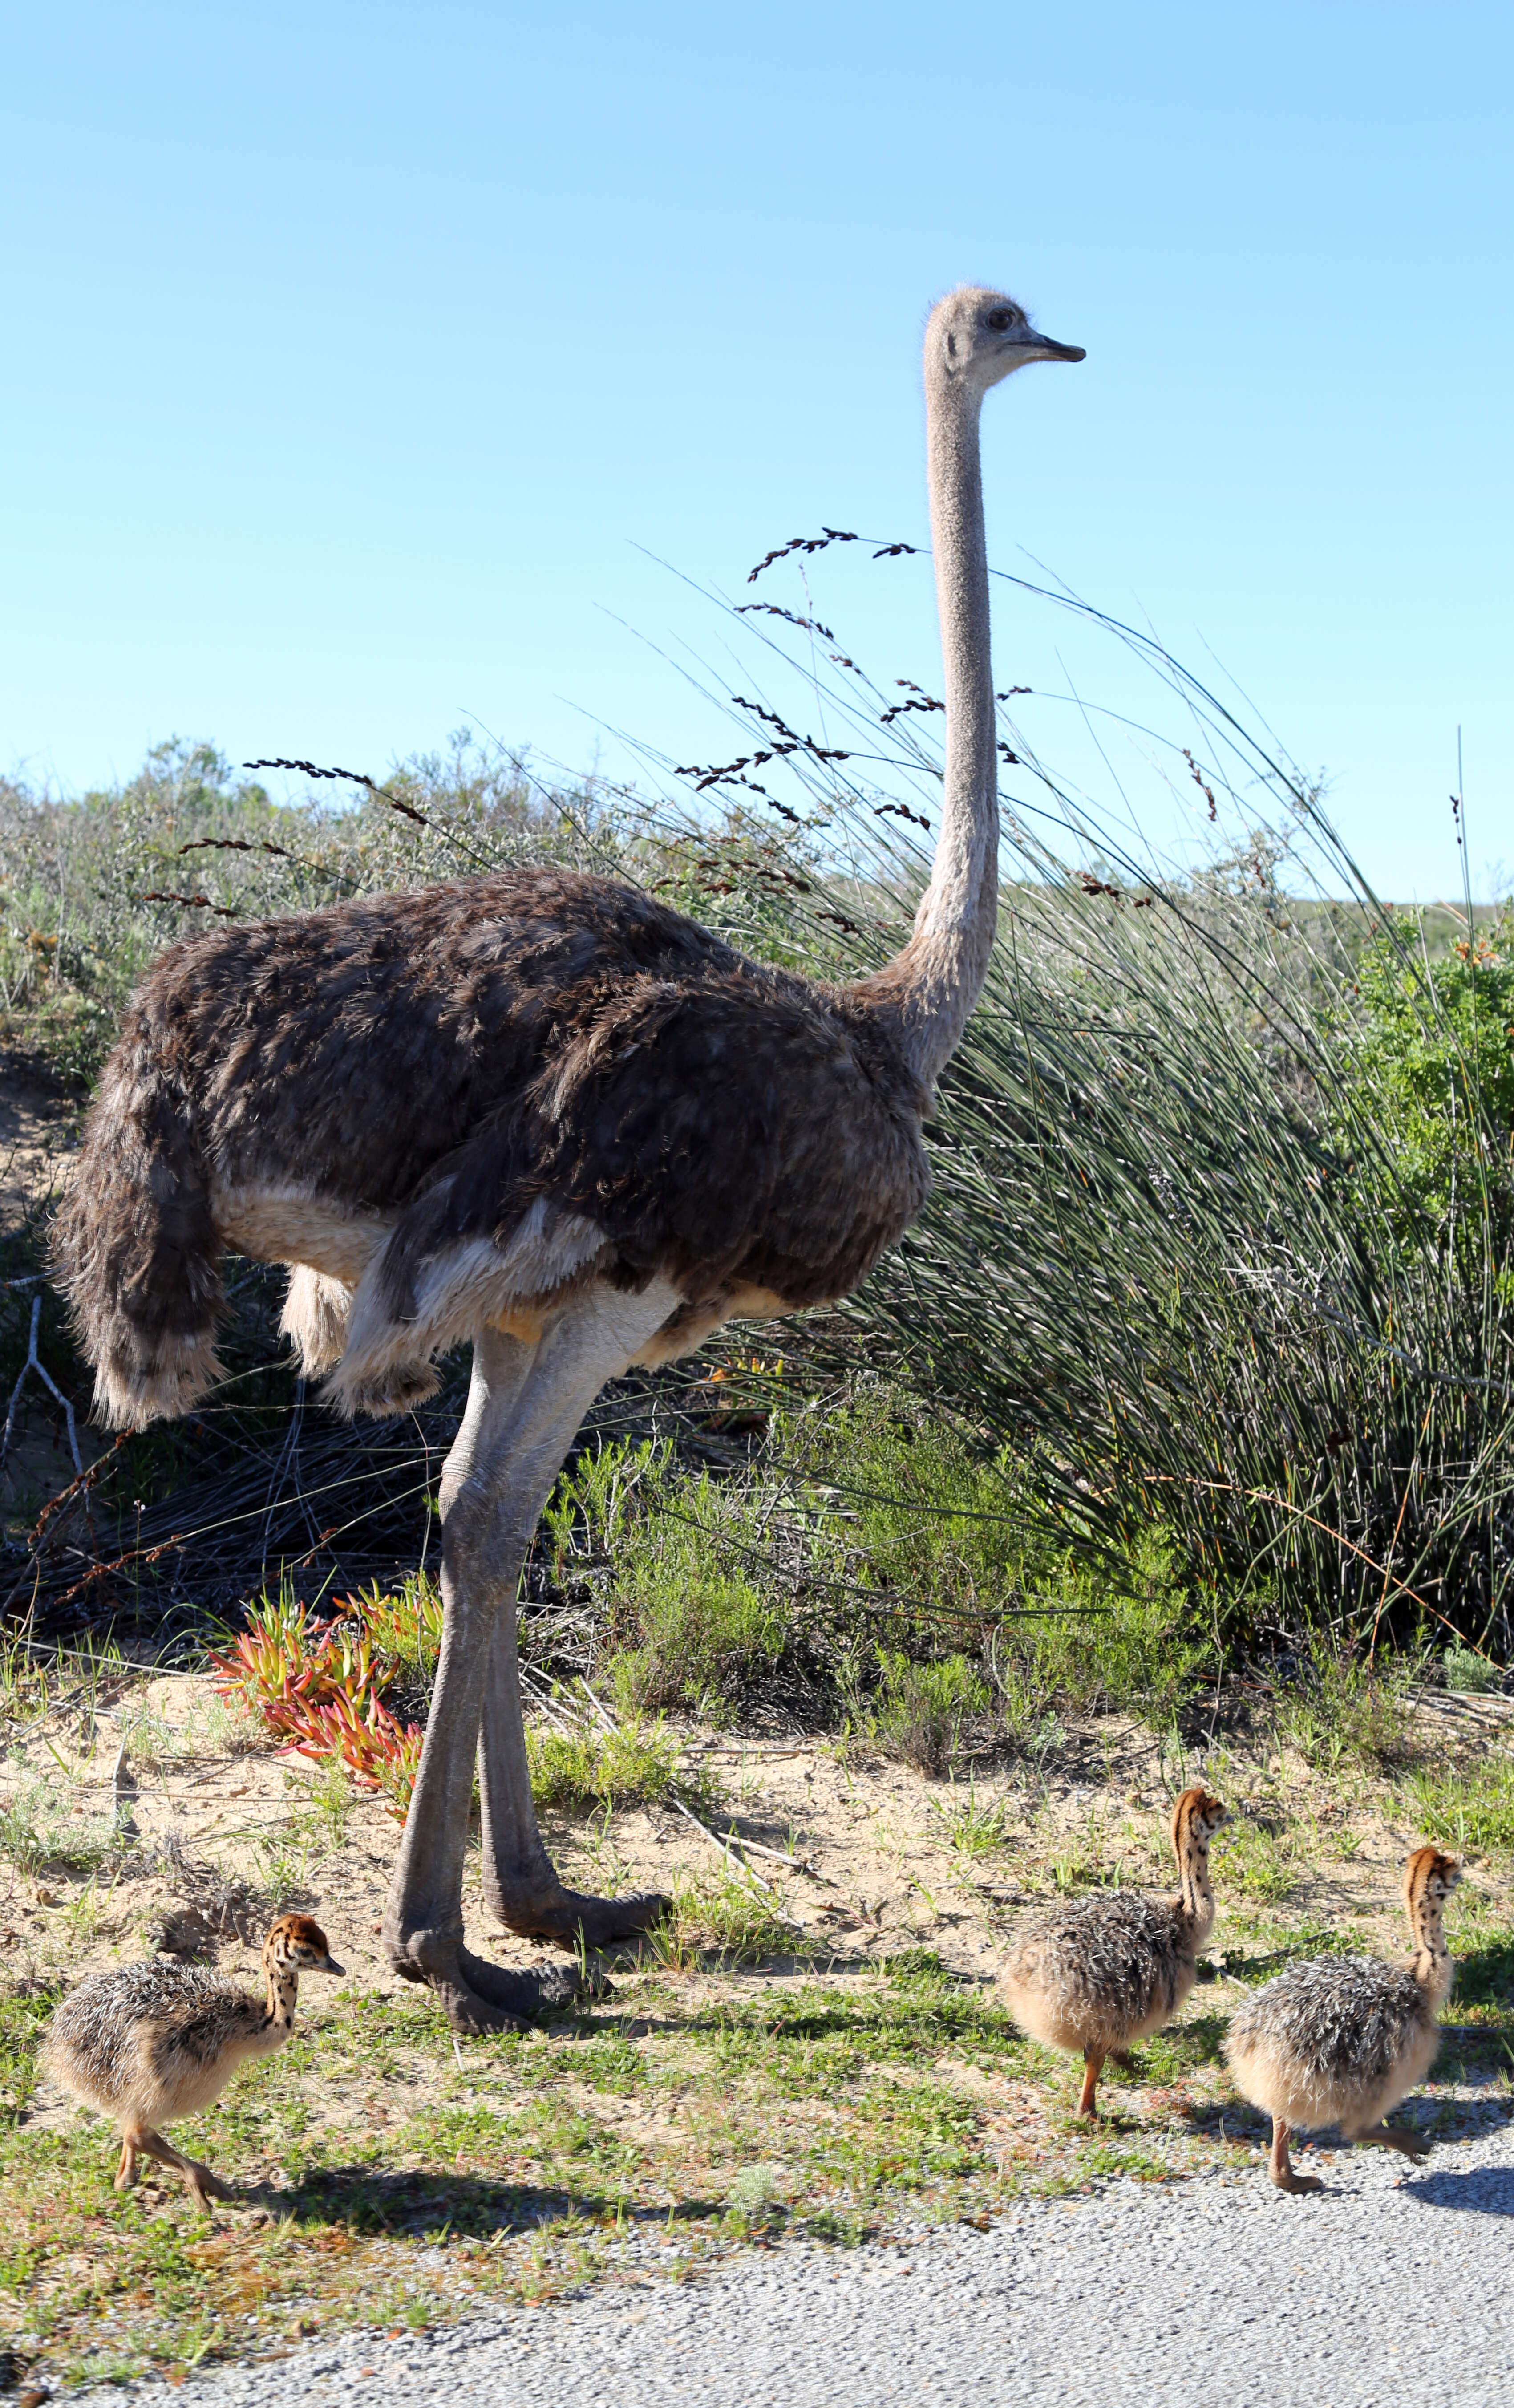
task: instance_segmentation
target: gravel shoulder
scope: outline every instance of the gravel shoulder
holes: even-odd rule
[[[1465,2144],[1442,2146],[1417,2171],[1365,2152],[1307,2152],[1330,2187],[1313,2200],[1281,2198],[1257,2174],[1204,2178],[1159,2188],[1118,2182],[1097,2197],[1028,2203],[983,2232],[958,2225],[848,2252],[796,2246],[753,2252],[684,2284],[620,2289],[393,2340],[362,2331],[262,2364],[189,2378],[207,2408],[279,2408],[356,2391],[368,2408],[407,2408],[429,2390],[492,2408],[652,2408],[692,2401],[706,2408],[887,2408],[895,2401],[1064,2403],[1066,2408],[1170,2401],[1187,2408],[1294,2408],[1392,2401],[1407,2389],[1420,2408],[1504,2408],[1514,2393],[1514,2308],[1507,2281],[1514,2190],[1514,2133],[1503,2127]],[[163,2396],[150,2380],[113,2392]]]

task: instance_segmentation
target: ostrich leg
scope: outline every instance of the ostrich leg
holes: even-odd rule
[[[550,1939],[566,1947],[598,1947],[645,1929],[665,1913],[669,1900],[658,1893],[639,1893],[610,1900],[570,1890],[559,1879],[538,1832],[528,1774],[520,1689],[514,1597],[500,1611],[487,1674],[478,1758],[482,1820],[483,1891],[490,1911],[504,1928],[521,1936]]]
[[[487,1690],[494,1723],[482,1752],[494,1815],[486,1826],[486,1873],[492,1903],[516,1927],[568,1938],[581,1926],[590,1940],[641,1927],[659,1911],[656,1900],[578,1901],[559,1883],[536,1834],[526,1776],[514,1641],[514,1601],[522,1555],[587,1405],[669,1316],[679,1299],[661,1279],[637,1297],[599,1288],[567,1305],[534,1349],[488,1331],[478,1336],[467,1408],[442,1475],[444,1635],[420,1770],[391,1886],[384,1922],[384,1951],[394,1971],[435,1987],[457,2030],[495,2029],[573,1997],[578,1985],[570,1969],[544,1974],[507,1971],[475,1957],[463,1945],[462,1885],[475,1756]]]

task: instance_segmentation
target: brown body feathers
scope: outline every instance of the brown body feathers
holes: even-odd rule
[[[55,1249],[110,1420],[135,1424],[184,1410],[217,1374],[212,1345],[223,1251],[305,1265],[326,1283],[303,1289],[299,1337],[314,1368],[328,1368],[350,1333],[361,1355],[333,1385],[348,1409],[395,1411],[433,1385],[427,1357],[488,1319],[508,1327],[592,1280],[639,1289],[664,1272],[684,1297],[664,1352],[680,1352],[732,1310],[800,1309],[847,1293],[918,1212],[928,1189],[920,1084],[869,1012],[849,996],[747,961],[696,924],[630,888],[556,869],[522,869],[194,937],[164,952],[138,989],[89,1118],[80,1169],[59,1219]]]

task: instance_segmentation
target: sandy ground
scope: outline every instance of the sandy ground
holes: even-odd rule
[[[37,1201],[60,1183],[79,1142],[79,1107],[43,1071],[30,1068],[22,1059],[0,1053],[0,1226],[18,1221]]]
[[[0,1813],[21,1801],[88,1842],[121,1806],[130,1816],[135,1843],[122,1866],[28,1874],[0,1861],[0,1934],[13,1979],[72,1976],[164,1946],[250,1974],[267,1921],[290,1904],[315,1914],[357,1982],[381,1995],[398,1986],[378,1955],[378,1930],[399,1828],[379,1800],[323,1812],[319,1774],[220,1703],[207,1676],[176,1674],[96,1685],[13,1737],[0,1770]],[[910,1946],[929,1946],[954,1971],[990,1979],[1016,1910],[1094,1873],[1164,1890],[1172,1873],[1164,1835],[1171,1788],[1201,1766],[1166,1764],[1136,1727],[1103,1724],[1095,1733],[1066,1733],[1055,1763],[982,1770],[950,1784],[813,1739],[766,1743],[706,1730],[686,1733],[686,1762],[703,1768],[724,1802],[708,1826],[755,1846],[746,1861],[821,1968],[829,1953],[854,1963]],[[1285,1913],[1290,1925],[1350,1919],[1370,1944],[1398,1949],[1398,1868],[1419,1834],[1378,1805],[1354,1813],[1321,1803]],[[583,1885],[647,1887],[720,1876],[723,1852],[670,1807],[599,1819],[546,1815],[547,1839],[564,1873]],[[465,1903],[468,1945],[507,1963],[532,1963],[537,1952],[489,1926],[472,1857]],[[1266,1760],[1220,1768],[1240,1815],[1265,1820],[1278,1802]],[[1430,1723],[1503,1727],[1499,1709],[1425,1704]],[[1217,1956],[1226,1945],[1225,1837],[1216,1844]],[[980,1855],[959,1844],[996,1817],[998,1838]],[[1473,1864],[1469,1883],[1489,1888],[1493,1875]]]

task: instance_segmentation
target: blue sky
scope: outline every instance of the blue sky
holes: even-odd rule
[[[1028,371],[991,400],[984,423],[991,554],[1007,567],[1039,558],[1092,601],[1149,623],[1184,659],[1223,662],[1300,761],[1329,769],[1334,813],[1382,889],[1428,897],[1457,878],[1448,800],[1462,725],[1473,865],[1514,860],[1508,786],[1511,507],[1510,18],[1493,7],[1045,6],[683,7],[336,5],[109,7],[59,0],[0,19],[6,368],[0,388],[5,581],[0,593],[0,767],[70,786],[128,773],[166,735],[372,767],[440,741],[465,717],[552,760],[623,767],[617,729],[684,760],[710,756],[727,738],[665,655],[724,640],[693,582],[733,593],[769,545],[822,523],[923,540],[918,337],[929,299],[963,277],[1006,283],[1088,362]],[[935,633],[923,564],[816,563],[815,602],[881,675],[934,676]],[[1125,703],[1129,668],[1007,600],[996,617],[997,669]]]

